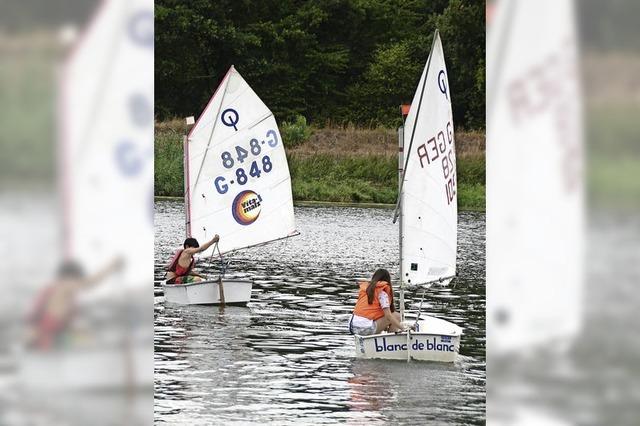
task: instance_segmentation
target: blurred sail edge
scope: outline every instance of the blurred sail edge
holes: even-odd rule
[[[131,424],[150,417],[153,384],[153,78],[153,1],[105,0],[94,4],[94,12],[87,25],[74,18],[75,9],[66,18],[58,11],[42,26],[48,31],[51,49],[35,61],[46,61],[42,76],[27,72],[29,81],[20,87],[34,102],[23,102],[11,116],[25,115],[40,133],[32,137],[42,154],[29,163],[15,161],[16,179],[26,181],[43,175],[37,185],[19,187],[10,194],[2,192],[2,229],[10,239],[8,275],[20,276],[9,285],[7,301],[14,309],[8,318],[1,318],[7,338],[2,340],[3,384],[13,391],[5,393],[12,408],[0,415],[0,424],[6,419],[32,421],[35,414],[73,424],[87,424],[94,414],[102,412],[104,421],[116,424]],[[18,134],[7,148],[12,148],[30,134]],[[92,414],[80,407],[84,404],[102,407]],[[26,29],[20,29],[23,39],[38,38]],[[108,402],[100,396],[105,390],[111,395]],[[133,418],[124,414],[135,405]],[[15,53],[19,58],[30,56],[25,51]],[[38,26],[33,34],[44,31]]]

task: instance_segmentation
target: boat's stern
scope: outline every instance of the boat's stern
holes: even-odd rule
[[[367,336],[354,335],[356,354],[357,358],[374,359],[383,359],[406,360],[411,359],[425,361],[454,362],[459,351],[462,328],[450,322],[433,317],[423,317],[418,323],[415,331],[398,333],[384,333]]]

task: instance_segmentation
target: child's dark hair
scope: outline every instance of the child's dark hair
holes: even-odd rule
[[[197,240],[194,238],[190,238],[192,237],[185,239],[183,246],[186,250],[187,247],[195,248],[199,248],[199,244]]]
[[[71,279],[79,279],[84,278],[85,272],[81,265],[77,262],[73,260],[65,260],[59,267],[57,273],[58,278]]]
[[[391,283],[391,278],[389,272],[385,269],[377,269],[374,273],[368,286],[366,291],[368,299],[368,303],[372,304],[374,299],[375,291],[376,284],[381,281],[387,282],[391,290],[391,294],[393,295],[393,291]],[[395,311],[393,302],[393,298],[390,302],[390,307],[391,313]]]

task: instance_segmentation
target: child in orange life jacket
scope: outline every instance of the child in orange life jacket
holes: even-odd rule
[[[188,238],[184,241],[183,248],[174,254],[174,256],[167,268],[167,283],[174,284],[180,284],[198,282],[202,281],[203,277],[192,272],[195,262],[193,255],[207,250],[210,246],[219,241],[219,236],[215,235],[211,240],[201,246],[195,238]]]
[[[350,334],[365,335],[377,334],[386,331],[393,332],[406,330],[401,321],[400,316],[395,310],[393,300],[393,290],[391,286],[391,280],[389,272],[384,269],[378,269],[374,273],[370,282],[363,282],[359,283],[360,289],[359,296],[349,323]]]

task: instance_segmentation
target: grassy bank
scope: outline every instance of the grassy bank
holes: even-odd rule
[[[397,134],[395,130],[383,129],[360,129],[352,127],[341,128],[333,127],[314,129],[294,143],[286,143],[297,138],[287,135],[291,132],[286,124],[280,127],[287,147],[287,157],[291,173],[294,201],[320,201],[354,203],[395,203],[397,195]],[[484,210],[485,196],[484,134],[478,132],[456,133],[458,172],[458,202],[460,210]],[[157,196],[183,196],[181,135],[184,130],[178,121],[156,124],[155,155],[155,190]]]

